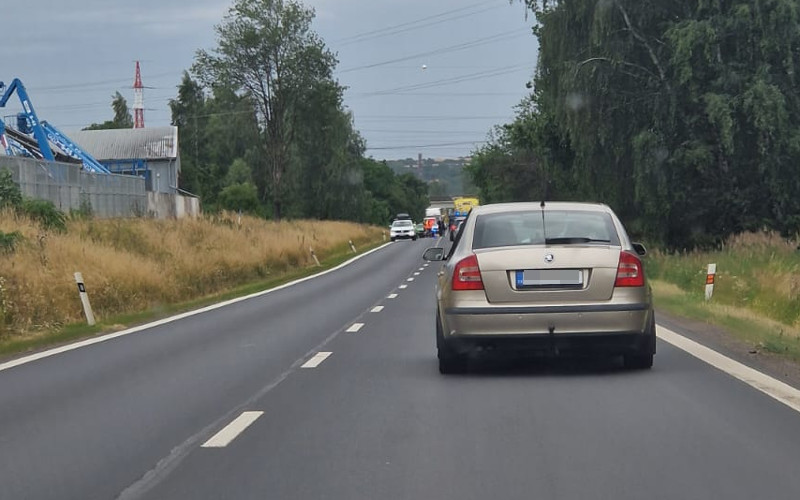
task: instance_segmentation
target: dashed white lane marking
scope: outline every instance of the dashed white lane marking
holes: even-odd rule
[[[407,285],[403,284],[404,285],[400,285],[399,288],[400,289],[406,289],[407,287]]]
[[[301,368],[316,368],[326,359],[333,353],[331,352],[327,352],[321,351],[316,354],[302,365],[301,364]]]
[[[421,267],[417,270],[419,271],[423,271],[424,269],[424,267]]]
[[[777,400],[796,411],[800,413],[800,390],[725,356],[713,350],[668,329],[659,325],[657,329],[657,336],[676,347],[685,351],[695,357],[734,377]]]
[[[220,448],[225,447],[229,444],[240,434],[260,417],[265,412],[261,411],[245,411],[238,417],[200,446],[206,448]]]
[[[423,265],[423,267],[427,267],[430,265],[427,263]]]
[[[412,282],[414,281],[414,278],[413,277],[410,277],[405,281]]]
[[[373,313],[376,313],[381,312],[384,308],[384,306],[376,306],[371,309],[372,314]]]
[[[344,331],[351,333],[358,332],[364,325],[364,323],[354,323],[348,328]]]
[[[419,276],[420,274],[420,272],[414,272],[414,274],[413,272],[414,276]]]
[[[388,299],[393,299],[397,297],[399,295],[396,293],[392,293],[387,296]]]

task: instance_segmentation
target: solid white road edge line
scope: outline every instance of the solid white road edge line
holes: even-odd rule
[[[229,444],[240,434],[260,417],[265,412],[261,411],[245,411],[238,417],[200,446],[206,448],[220,448],[225,447]]]
[[[726,373],[775,399],[796,411],[800,413],[800,390],[732,359],[664,327],[659,325],[657,329],[657,336],[663,340]]]
[[[360,259],[380,250],[392,243],[388,242],[367,252],[356,256],[330,269],[272,288],[241,297],[229,300],[187,312],[128,329],[88,339],[26,356],[0,364],[0,371],[2,371],[65,352],[103,342],[166,324],[199,314],[211,311],[236,303],[255,298],[290,287],[309,280],[331,273],[349,265]]]
[[[316,368],[326,359],[333,353],[331,352],[327,352],[321,351],[323,352],[319,352],[301,366],[301,368]]]
[[[344,331],[351,333],[354,333],[359,331],[364,325],[364,323],[354,323],[348,328]]]
[[[373,313],[376,313],[381,312],[384,308],[384,306],[376,306],[371,309],[372,314]]]

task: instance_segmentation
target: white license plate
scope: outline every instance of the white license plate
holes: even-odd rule
[[[550,270],[547,269],[543,270],[520,270],[516,271],[516,284],[517,288],[538,287],[579,286],[583,285],[583,271],[572,269],[560,269]]]

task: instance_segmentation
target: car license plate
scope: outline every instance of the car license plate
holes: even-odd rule
[[[517,288],[543,287],[564,287],[562,286],[574,287],[583,285],[583,271],[574,269],[557,269],[555,270],[546,269],[542,270],[520,270],[516,271],[516,284]]]

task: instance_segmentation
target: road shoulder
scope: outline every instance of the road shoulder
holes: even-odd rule
[[[745,365],[759,371],[796,388],[800,389],[800,365],[779,355],[755,348],[752,344],[739,339],[722,327],[705,322],[681,317],[656,308],[656,319],[658,323],[682,335]]]

